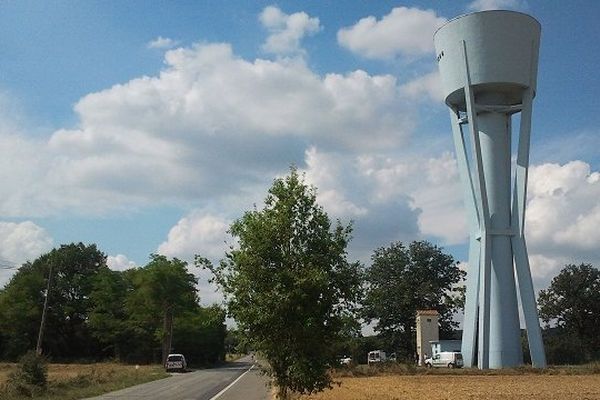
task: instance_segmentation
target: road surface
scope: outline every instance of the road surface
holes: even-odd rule
[[[223,367],[178,374],[174,374],[170,377],[98,396],[87,400],[134,400],[138,399],[151,400],[269,400],[269,389],[266,385],[267,379],[259,373],[257,368],[252,365],[251,358],[247,356],[235,362],[230,363]]]

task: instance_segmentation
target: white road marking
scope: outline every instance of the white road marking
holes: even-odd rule
[[[242,374],[236,379],[226,387],[210,399],[211,400],[215,400],[219,398],[221,396],[228,390],[236,384],[240,379],[254,368],[254,365],[252,365],[247,371]]]

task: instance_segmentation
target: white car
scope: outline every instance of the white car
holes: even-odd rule
[[[348,366],[352,364],[352,358],[347,356],[346,356],[339,358],[339,364],[344,366]]]
[[[182,354],[169,354],[165,364],[165,368],[167,372],[174,371],[185,372],[187,368],[187,364],[185,358]]]
[[[432,357],[425,359],[425,366],[429,368],[436,367],[458,368],[462,368],[464,364],[462,354],[459,352],[441,352],[436,354]]]
[[[367,361],[368,365],[380,363],[388,361],[387,360],[386,353],[382,350],[375,350],[369,352],[367,357]]]

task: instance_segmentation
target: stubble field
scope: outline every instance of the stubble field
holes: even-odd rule
[[[563,400],[585,400],[600,399],[600,374],[570,375],[552,375],[538,374],[510,375],[474,375],[458,374],[456,375],[396,375],[365,377],[344,377],[336,379],[342,385],[331,390],[311,396],[300,396],[301,400],[427,400],[432,399],[441,400],[472,399],[511,400],[526,399]]]

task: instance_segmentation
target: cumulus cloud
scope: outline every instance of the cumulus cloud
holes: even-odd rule
[[[526,2],[521,0],[476,0],[469,3],[467,8],[471,11],[481,11],[501,9],[512,9],[516,10],[526,8]]]
[[[353,26],[340,29],[337,34],[338,43],[353,52],[362,56],[375,59],[388,59],[400,56],[411,58],[416,58],[429,55],[434,51],[432,38],[436,29],[446,22],[445,18],[439,16],[432,10],[422,10],[417,8],[397,7],[379,20],[372,15],[361,19]]]
[[[174,47],[178,45],[180,43],[177,41],[169,38],[165,38],[161,36],[158,36],[157,38],[147,43],[147,48],[154,49],[169,49]]]
[[[0,258],[11,261],[17,264],[20,264],[26,261],[32,261],[44,252],[51,248],[53,240],[45,229],[30,221],[20,222],[22,223],[6,222],[0,222]]]
[[[373,154],[363,154],[353,158],[335,153],[325,153],[313,148],[306,152],[306,179],[318,188],[318,201],[333,217],[354,221],[355,235],[351,245],[357,257],[366,262],[374,249],[398,240],[407,241],[425,237],[436,238],[446,244],[464,243],[467,236],[467,231],[455,161],[450,152],[418,161],[420,157],[407,155],[394,158]]]
[[[198,280],[197,287],[202,304],[207,305],[223,301],[223,296],[214,284],[209,282],[213,274],[209,271],[194,267],[194,256],[198,254],[209,259],[214,264],[218,263],[224,256],[228,248],[227,242],[231,242],[231,238],[227,232],[231,221],[226,218],[200,210],[194,210],[179,220],[175,226],[170,229],[167,240],[160,244],[158,248],[158,253],[171,257],[176,257],[188,262],[190,272],[194,274]]]
[[[120,254],[115,255],[117,256],[107,256],[107,266],[112,270],[118,271],[122,271],[133,268],[137,268],[137,264],[133,261],[129,260],[127,256]]]
[[[77,128],[57,130],[47,142],[34,143],[16,135],[0,135],[0,160],[8,167],[2,170],[11,184],[2,188],[0,211],[6,215],[28,214],[45,215],[57,210],[66,209],[96,214],[156,204],[187,204],[222,196],[239,194],[265,182],[265,176],[273,176],[293,163],[299,165],[303,160],[304,149],[312,145],[325,149],[336,148],[350,153],[394,147],[406,141],[414,126],[414,108],[402,94],[397,79],[389,75],[372,75],[360,70],[343,74],[317,75],[302,62],[285,60],[272,61],[261,59],[248,61],[235,56],[228,44],[204,44],[167,51],[165,57],[166,67],[157,77],[142,77],[84,97],[74,106],[80,121]]]
[[[530,173],[529,198],[526,223],[527,235],[531,249],[537,253],[547,256],[570,256],[576,261],[600,262],[600,250],[597,246],[600,242],[600,232],[597,228],[600,221],[600,206],[598,202],[600,195],[600,172],[592,172],[589,164],[581,161],[573,161],[563,165],[557,164],[544,164],[533,167]]]
[[[179,220],[175,226],[169,231],[167,240],[159,245],[158,252],[167,256],[190,260],[193,259],[194,255],[199,254],[212,260],[216,261],[223,257],[227,248],[226,240],[228,239],[227,231],[231,222],[227,219],[199,211],[195,211]]]
[[[441,83],[441,77],[438,71],[436,71],[420,76],[402,85],[400,89],[406,97],[419,101],[430,100],[439,103],[443,102],[444,98]]]
[[[259,19],[262,25],[268,30],[269,34],[262,48],[265,52],[280,55],[292,55],[304,52],[300,44],[301,40],[306,36],[314,35],[321,30],[319,18],[310,16],[304,12],[299,12],[287,15],[277,7],[273,6],[268,6],[260,14]]]
[[[26,261],[32,261],[45,252],[51,249],[53,242],[52,238],[45,229],[37,225],[31,221],[27,221],[19,223],[0,221],[0,287],[4,286],[19,266]],[[10,266],[14,267],[9,270]]]

